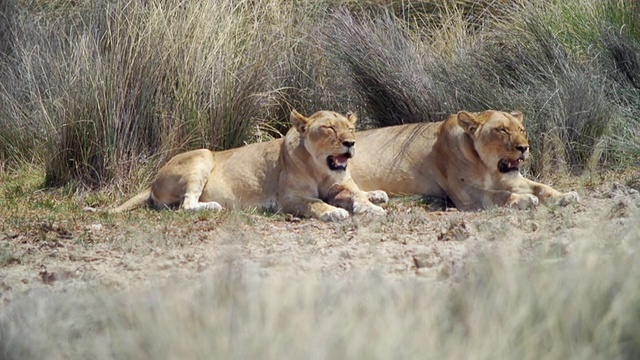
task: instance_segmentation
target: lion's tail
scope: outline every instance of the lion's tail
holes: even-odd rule
[[[145,190],[130,199],[121,205],[115,208],[108,210],[110,214],[123,212],[131,210],[141,206],[149,202],[151,195],[151,186]]]

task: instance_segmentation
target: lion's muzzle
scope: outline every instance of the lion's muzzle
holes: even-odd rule
[[[348,159],[351,158],[351,154],[347,152],[347,153],[341,155],[335,156],[328,156],[327,158],[327,162],[330,169],[334,171],[342,171],[346,170],[347,166]]]
[[[503,159],[499,161],[498,166],[498,170],[502,173],[507,173],[513,171],[519,171],[519,170],[525,160],[522,158],[520,158],[512,160],[508,159]]]
[[[342,171],[346,170],[347,166],[348,160],[354,156],[355,150],[352,144],[344,154],[336,155],[332,155],[327,157],[327,163],[329,168],[334,171]]]

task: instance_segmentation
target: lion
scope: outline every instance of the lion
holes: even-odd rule
[[[523,164],[530,154],[530,148],[525,129],[523,114],[517,111],[507,112],[489,110],[481,112],[471,112],[461,111],[440,122],[407,124],[358,132],[359,156],[351,164],[352,177],[361,190],[376,189],[385,191],[390,195],[418,195],[447,198],[460,210],[475,210],[495,206],[506,206],[524,209],[538,205],[539,201],[549,204],[565,205],[579,202],[579,195],[574,191],[562,193],[549,186],[524,178],[520,171]]]
[[[210,210],[260,208],[277,209],[296,216],[317,218],[326,221],[345,220],[349,215],[348,209],[355,214],[367,213],[377,215],[387,214],[383,208],[371,202],[369,198],[380,203],[388,200],[386,193],[380,191],[364,192],[360,190],[350,176],[348,165],[355,152],[355,125],[357,117],[350,112],[346,116],[330,111],[319,111],[307,118],[294,109],[291,113],[290,120],[293,126],[283,138],[249,145],[225,151],[195,150],[179,154],[170,159],[159,171],[151,186],[121,205],[108,211],[113,214],[126,211],[149,203],[157,209],[177,207],[186,210]]]

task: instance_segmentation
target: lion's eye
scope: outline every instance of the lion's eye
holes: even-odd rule
[[[335,129],[336,128],[334,128],[330,126],[323,126],[324,129],[330,131],[335,132],[333,133],[337,133]]]
[[[506,128],[499,128],[501,129],[497,129],[501,132],[508,135],[510,134],[509,130]]]

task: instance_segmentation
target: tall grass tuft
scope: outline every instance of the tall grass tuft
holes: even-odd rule
[[[619,153],[627,155],[622,164],[636,166],[640,164],[640,93],[640,7],[637,2],[629,1],[605,1],[599,11],[601,15],[605,20],[602,31],[602,40],[603,56],[600,58],[609,81],[613,86],[610,94],[620,113],[619,119],[613,119],[612,141]]]
[[[23,66],[22,59],[34,57],[33,52],[22,54],[19,50],[20,34],[31,34],[28,30],[24,29],[19,1],[9,0],[0,2],[0,168],[7,164],[15,166],[30,162],[36,162],[41,163],[44,159],[43,154],[47,152],[42,146],[56,129],[55,125],[31,116],[33,112],[43,113],[43,103],[35,99],[39,96],[35,92],[33,81],[38,76],[39,70]],[[26,103],[32,103],[28,110]]]
[[[35,6],[22,17],[16,28],[30,30],[17,36],[20,60],[9,83],[28,88],[29,98],[21,99],[9,91],[6,119],[15,119],[23,113],[39,124],[47,124],[46,138],[32,138],[28,131],[18,129],[18,134],[7,133],[7,144],[20,143],[18,135],[34,139],[24,147],[47,149],[38,154],[47,160],[47,184],[56,185],[75,182],[94,187],[119,178],[135,176],[141,166],[154,168],[177,152],[203,147],[218,150],[236,147],[255,140],[262,129],[269,131],[271,137],[288,129],[288,114],[293,106],[308,113],[325,108],[346,111],[345,92],[332,91],[344,87],[336,71],[323,61],[323,53],[314,40],[315,30],[321,23],[325,9],[314,2],[291,3],[278,0],[257,3],[250,1],[209,1],[188,3],[160,0],[146,2],[72,3],[61,0],[41,7]],[[2,126],[10,130],[14,121],[5,121]],[[7,159],[22,151],[22,147],[11,154],[5,151]]]
[[[592,156],[598,147],[610,125],[611,116],[616,114],[618,110],[607,96],[610,87],[606,85],[606,78],[598,69],[598,65],[588,56],[582,57],[569,49],[553,31],[553,23],[542,22],[543,14],[539,13],[540,9],[530,9],[531,13],[524,12],[521,28],[515,30],[510,26],[498,30],[496,34],[501,40],[487,52],[486,56],[490,59],[490,69],[498,75],[498,84],[508,88],[507,96],[528,115],[527,125],[538,160],[532,163],[535,172],[544,173],[544,166],[551,166],[554,172],[560,166],[567,168],[583,167],[589,164]]]
[[[481,20],[471,20],[460,8],[450,7],[448,15],[425,23],[420,27],[388,12],[377,15],[355,16],[347,11],[334,15],[334,25],[326,30],[327,43],[332,45],[331,52],[336,61],[349,68],[374,126],[384,126],[408,122],[441,120],[447,115],[463,109],[477,111],[489,108],[524,111],[534,151],[533,172],[539,174],[555,172],[560,168],[567,170],[579,170],[600,165],[604,159],[624,158],[625,150],[612,144],[610,135],[626,110],[617,103],[620,89],[610,84],[609,73],[600,60],[606,57],[604,48],[600,45],[605,35],[602,30],[606,20],[594,2],[577,0],[570,2],[556,2],[551,6],[534,3],[508,3]],[[616,65],[624,72],[633,67],[633,61],[624,60],[624,65]],[[636,39],[626,38],[623,46],[635,46]]]
[[[365,111],[371,118],[372,126],[383,126],[422,121],[436,121],[462,109],[477,110],[489,107],[500,96],[487,87],[487,82],[477,78],[477,73],[464,68],[466,61],[473,57],[475,44],[483,39],[464,18],[463,13],[454,9],[443,21],[448,25],[443,29],[442,24],[424,23],[424,28],[417,29],[391,12],[384,10],[374,14],[354,14],[343,11],[334,15],[332,26],[326,28],[325,34],[328,50],[339,64],[350,69],[351,76],[358,86],[356,90],[364,101]]]
[[[504,1],[299,1],[267,0],[176,2],[171,0],[94,2],[61,0],[20,2],[12,0],[0,4],[0,41],[0,66],[0,160],[4,163],[36,162],[47,165],[47,183],[54,186],[73,182],[93,187],[153,170],[175,153],[195,148],[225,149],[276,136],[288,128],[287,114],[294,107],[307,114],[322,109],[357,111],[365,128],[420,121],[436,121],[460,110],[478,111],[490,108],[525,111],[534,152],[533,172],[543,174],[559,168],[574,169],[627,164],[638,158],[639,66],[638,6],[634,1],[582,0],[539,2]]]
[[[12,32],[14,28],[17,6],[17,0],[7,0],[0,3],[0,59],[6,60],[12,53],[14,42],[14,38]]]
[[[180,151],[202,147],[224,149],[241,145],[250,137],[255,120],[263,114],[261,107],[264,101],[259,94],[264,91],[262,80],[268,75],[265,64],[269,63],[268,44],[260,32],[260,17],[266,15],[261,7],[250,8],[248,3],[214,2],[176,3],[171,1],[153,1],[146,3],[117,2],[92,9],[94,15],[82,19],[90,23],[75,29],[68,43],[72,56],[67,71],[83,71],[73,78],[61,95],[65,112],[59,115],[62,126],[57,151],[49,165],[47,173],[48,184],[61,184],[76,178],[89,185],[97,185],[118,175],[129,173],[136,164],[150,156],[160,162]],[[47,58],[59,58],[70,55],[53,51]]]

